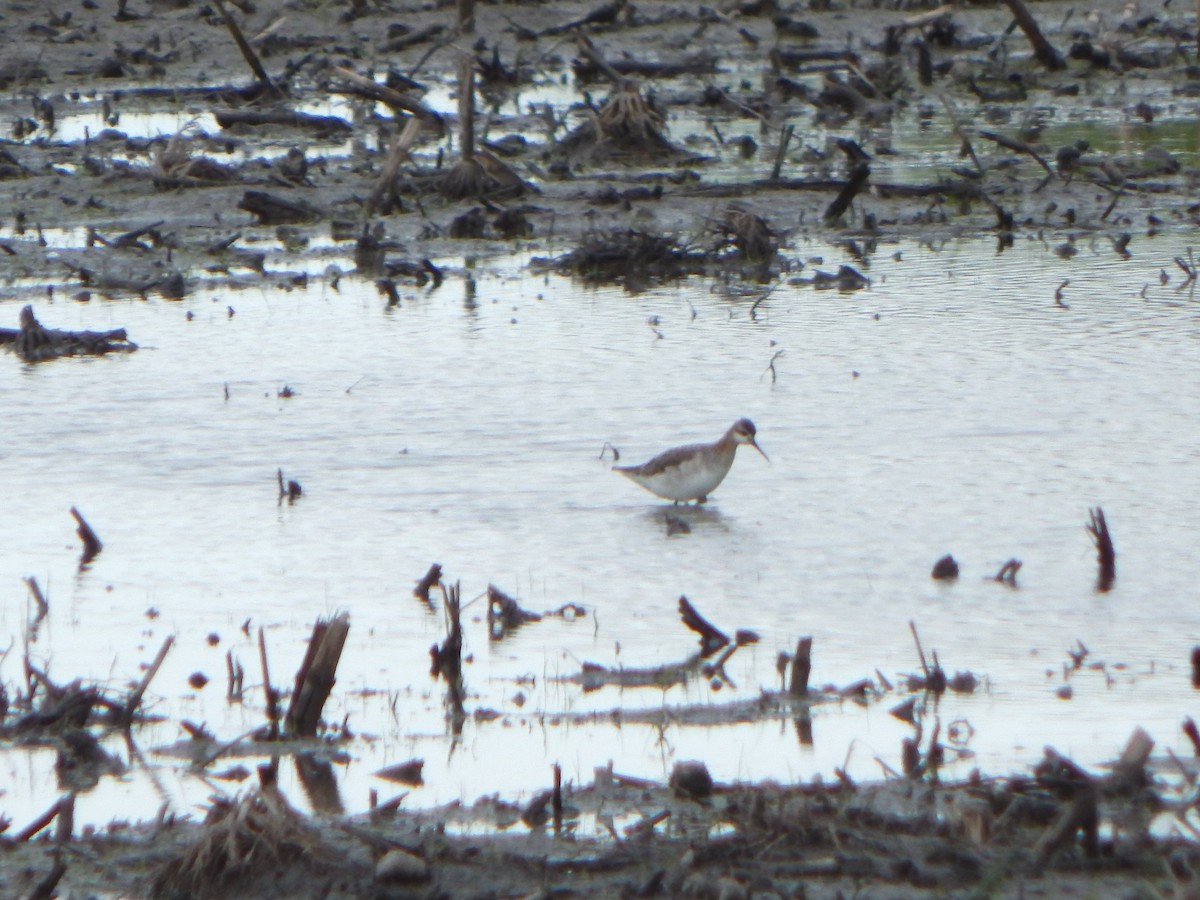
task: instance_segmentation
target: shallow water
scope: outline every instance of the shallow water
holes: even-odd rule
[[[1067,261],[1029,240],[997,257],[990,241],[880,247],[868,267],[819,246],[826,271],[851,261],[871,275],[871,289],[848,295],[783,284],[756,308],[701,279],[636,295],[529,272],[525,257],[434,260],[451,272],[440,290],[412,290],[390,311],[368,277],[293,289],[199,291],[185,300],[33,301],[47,327],[127,330],[143,349],[130,356],[0,365],[5,411],[0,473],[11,492],[0,518],[0,639],[13,646],[0,665],[5,683],[20,682],[28,596],[21,577],[34,575],[50,597],[50,612],[28,654],[60,683],[80,676],[120,687],[139,676],[168,634],[177,639],[147,698],[167,722],[138,732],[151,771],[139,766],[79,800],[81,821],[150,817],[163,799],[186,812],[212,788],[151,748],[182,739],[181,717],[231,739],[263,723],[256,630],[265,627],[274,683],[289,685],[315,618],[345,609],[352,623],[327,721],[350,720],[349,762],[336,766],[346,809],[363,810],[378,767],[422,756],[426,782],[404,801],[410,807],[495,793],[517,800],[548,784],[554,761],[577,783],[610,761],[623,773],[663,778],[677,759],[704,758],[717,780],[830,777],[837,765],[862,778],[899,766],[900,742],[911,730],[886,714],[900,693],[863,708],[849,700],[815,707],[811,746],[786,719],[715,727],[559,721],[561,714],[747,699],[777,685],[776,654],[812,634],[814,685],[919,671],[909,620],[949,671],[970,670],[985,680],[975,696],[945,696],[936,716],[970,723],[969,756],[952,771],[1005,772],[1035,763],[1047,743],[1089,765],[1114,757],[1138,724],[1163,746],[1186,747],[1178,724],[1194,707],[1188,660],[1196,635],[1192,563],[1200,484],[1193,387],[1200,368],[1200,310],[1171,263],[1185,246],[1165,237],[1136,240],[1126,261],[1101,237]],[[451,742],[427,650],[444,636],[442,618],[412,598],[411,587],[435,560],[471,599],[492,582],[537,612],[579,602],[586,618],[533,624],[499,642],[488,642],[482,599],[467,609],[467,710],[496,709],[500,720],[467,722],[461,741]],[[605,441],[636,462],[674,443],[713,439],[741,415],[752,417],[771,462],[744,452],[707,507],[679,511],[692,533],[667,537],[662,504],[599,459]],[[714,692],[703,680],[667,690],[583,691],[562,679],[586,661],[638,667],[682,660],[697,646],[675,610],[681,593],[724,630],[753,628],[763,640],[736,653],[727,669],[738,688]],[[0,751],[0,810],[23,823],[56,793],[50,750]],[[1105,508],[1118,553],[1118,581],[1108,594],[1095,592],[1095,554],[1083,525],[1095,505]],[[82,573],[69,508],[77,505],[106,544],[103,553]],[[247,671],[247,704],[224,702],[224,657],[231,650]],[[1077,640],[1091,649],[1068,701],[1055,696]],[[953,585],[930,580],[932,562],[949,551],[963,566]],[[276,467],[305,488],[295,506],[276,504]],[[987,580],[1011,556],[1023,560],[1016,591]],[[268,266],[307,270],[302,258],[279,255]],[[196,670],[213,680],[197,692],[186,681]],[[4,302],[2,319],[15,325],[19,302]]]

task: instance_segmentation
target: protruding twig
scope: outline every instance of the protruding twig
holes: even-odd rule
[[[800,637],[792,662],[791,675],[789,687],[789,693],[793,696],[805,696],[808,692],[808,684],[811,668],[811,651],[813,639],[811,636]]]
[[[233,650],[228,650],[226,656],[227,682],[227,702],[241,702],[243,694],[244,670],[240,662],[234,659]]]
[[[701,655],[706,657],[711,655],[729,643],[729,638],[722,632],[703,617],[699,613],[685,596],[680,596],[678,608],[683,622],[687,627],[700,635]]]
[[[35,577],[28,577],[24,579],[38,608],[37,620],[40,620],[48,614],[48,602],[39,586]]]
[[[91,527],[84,519],[75,506],[69,510],[77,523],[77,534],[83,543],[83,552],[81,558],[80,565],[85,566],[93,560],[103,549],[103,544]]]
[[[212,0],[243,57],[251,69],[263,90],[277,97],[283,94],[273,82],[253,49],[245,38],[236,22],[229,13],[221,0]]]
[[[1060,71],[1066,67],[1066,62],[1062,56],[1044,36],[1036,21],[1022,0],[1005,0],[1008,6],[1017,22],[1033,47],[1035,56],[1042,65],[1049,71]]]
[[[1007,584],[1011,587],[1016,587],[1016,576],[1022,565],[1021,561],[1014,558],[1004,563],[992,580]]]
[[[145,691],[161,666],[174,641],[174,636],[168,636],[139,684],[131,694],[119,716],[124,727],[129,729]]]
[[[443,594],[444,610],[447,622],[447,638],[439,648],[436,644],[430,650],[432,661],[431,673],[435,678],[440,675],[448,682],[447,702],[450,707],[456,734],[465,719],[465,689],[462,678],[461,657],[463,641],[463,633],[461,623],[461,585],[457,583],[452,586],[440,585]]]
[[[782,131],[773,166],[770,178],[772,181],[776,181],[780,178],[782,169],[786,156],[787,149],[794,134],[795,127],[794,124],[788,124]]]
[[[264,630],[260,626],[258,634],[258,640],[268,722],[268,740],[277,740],[279,736],[279,695],[272,685],[269,672],[268,659]]]
[[[1115,551],[1102,509],[1098,507],[1089,511],[1089,522],[1087,529],[1093,540],[1097,549],[1099,568],[1097,583],[1097,591],[1104,592],[1109,590],[1115,580]]]

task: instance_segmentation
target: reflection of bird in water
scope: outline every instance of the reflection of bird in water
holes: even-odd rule
[[[749,419],[743,418],[736,422],[715,442],[686,445],[667,450],[639,466],[613,466],[614,470],[624,475],[658,496],[678,503],[693,500],[703,504],[709,495],[722,481],[732,466],[738,445],[749,444],[770,460],[756,442],[756,428]]]

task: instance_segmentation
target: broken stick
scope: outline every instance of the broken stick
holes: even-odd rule
[[[329,620],[317,619],[303,662],[296,676],[294,695],[284,720],[287,733],[300,737],[312,737],[316,735],[323,707],[335,683],[335,673],[349,629],[349,615],[342,613]]]
[[[74,505],[69,511],[78,524],[76,533],[83,543],[83,553],[81,557],[81,565],[85,565],[91,562],[103,549],[103,544],[90,526],[84,519]]]

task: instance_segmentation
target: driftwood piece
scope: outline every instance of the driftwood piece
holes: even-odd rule
[[[442,118],[436,111],[410,96],[344,67],[334,66],[331,70],[333,75],[347,83],[347,90],[357,95],[384,103],[395,111],[405,112],[435,126],[439,136],[444,128]]]
[[[21,310],[18,329],[0,329],[0,346],[8,346],[25,362],[40,362],[64,356],[89,355],[101,355],[112,352],[131,352],[137,349],[137,345],[128,340],[125,329],[117,329],[106,332],[72,332],[46,328],[37,321],[31,306],[27,305]]]
[[[630,667],[610,668],[600,664],[584,661],[579,672],[562,680],[579,684],[585,693],[594,691],[607,686],[617,686],[623,689],[634,688],[650,688],[665,689],[676,685],[685,684],[698,672],[702,670],[702,656],[697,654],[681,662],[651,667]]]
[[[342,613],[329,620],[317,619],[304,659],[295,679],[295,691],[285,717],[285,728],[288,734],[301,737],[312,737],[316,735],[323,707],[336,681],[335,674],[349,629],[349,615]]]
[[[1033,47],[1035,56],[1040,63],[1049,71],[1059,71],[1066,68],[1066,61],[1043,34],[1036,20],[1025,5],[1024,0],[1005,0],[1015,19]]]
[[[222,129],[236,125],[257,126],[278,125],[300,129],[311,132],[318,137],[334,137],[349,134],[352,130],[351,124],[341,117],[303,113],[288,109],[216,109],[211,112]]]

